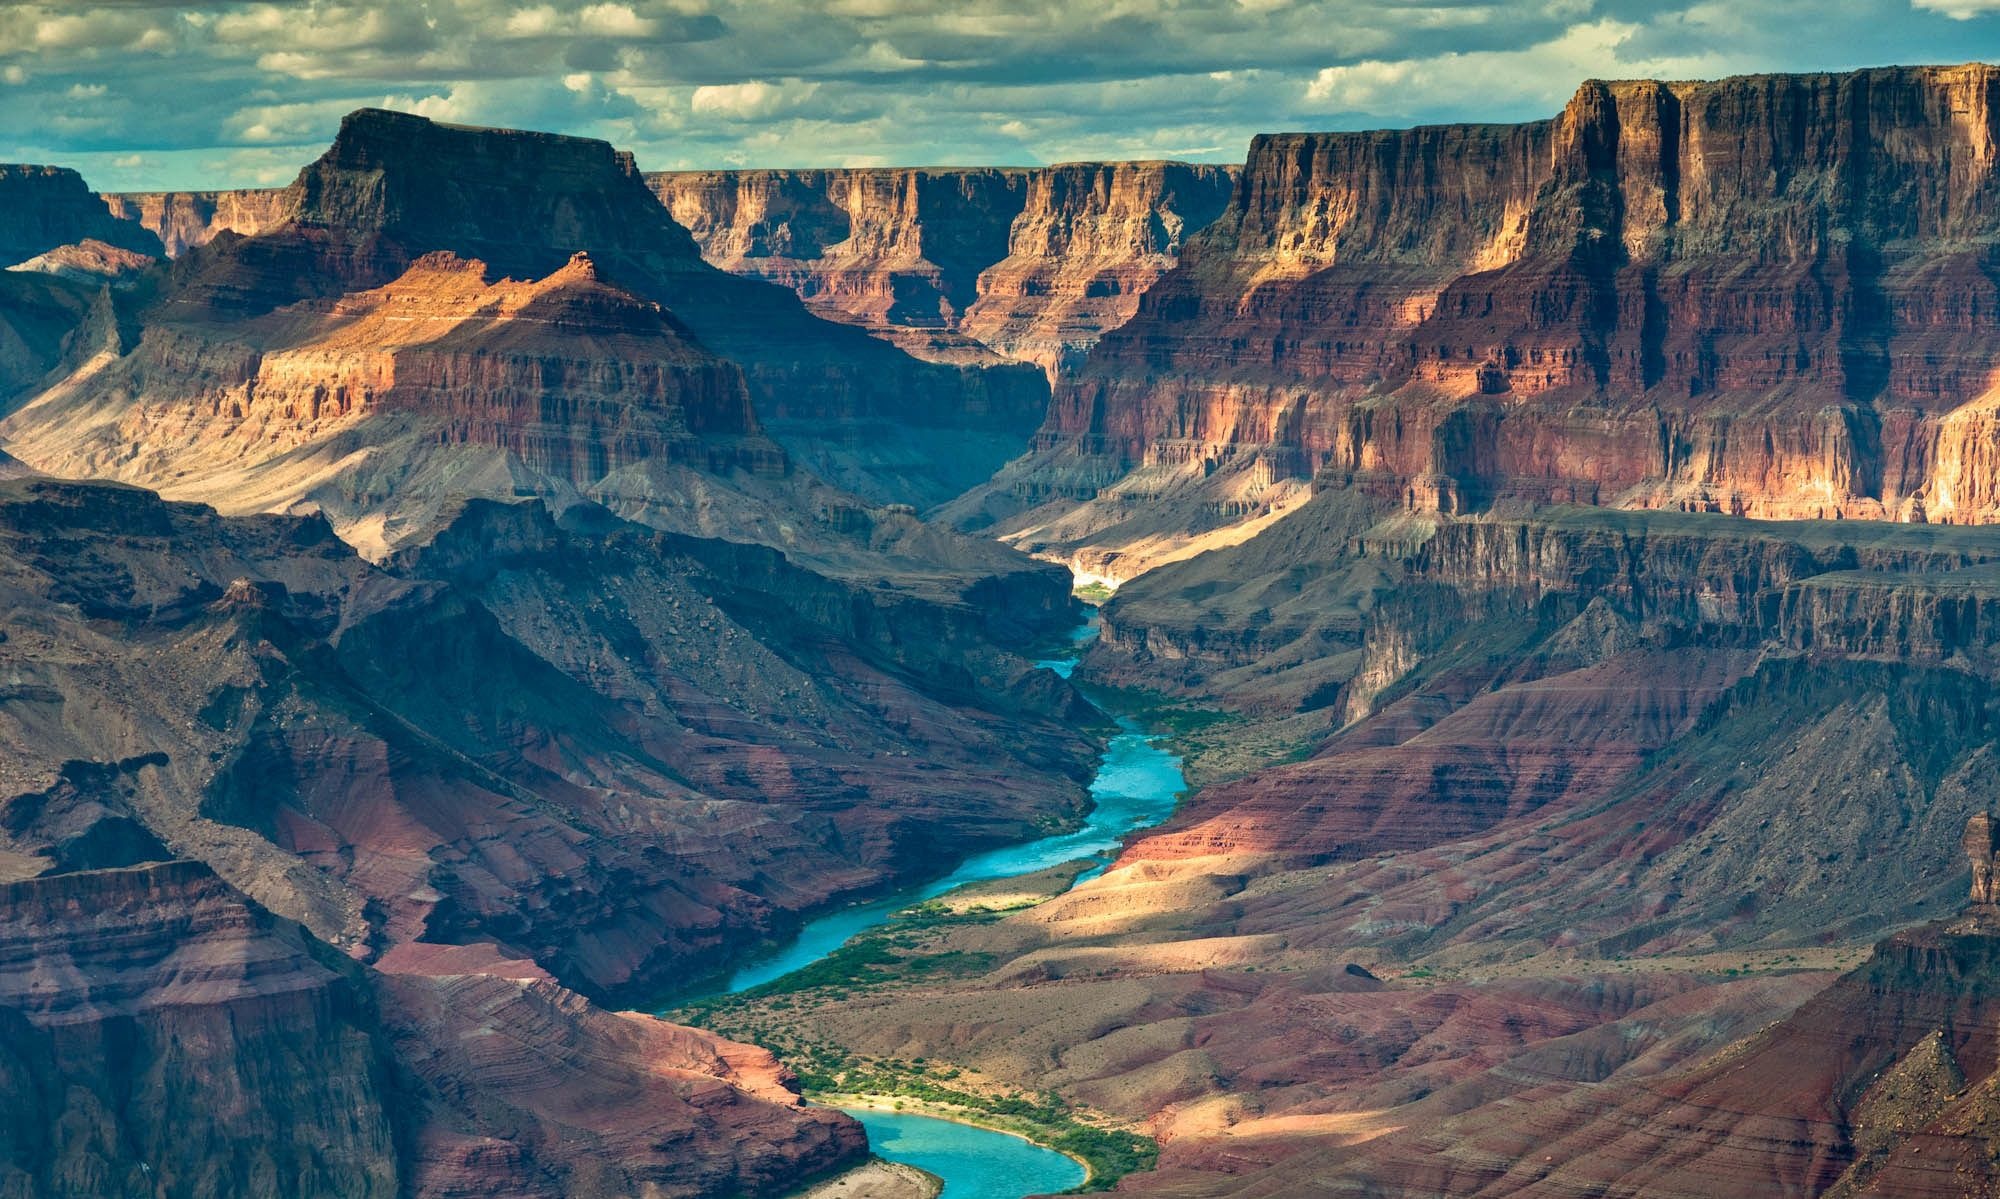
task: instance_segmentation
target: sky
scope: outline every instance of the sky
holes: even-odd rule
[[[2000,58],[2000,0],[1019,0],[431,0],[165,4],[144,0],[81,0],[31,5],[0,0],[0,160],[74,165],[101,191],[283,185],[322,151],[346,111],[373,104],[465,123],[544,129],[604,138],[635,152],[643,169],[749,166],[1011,164],[1146,157],[1238,162],[1255,132],[1365,128],[1460,120],[1512,121],[1554,114],[1583,78],[1706,78],[1738,73]]]

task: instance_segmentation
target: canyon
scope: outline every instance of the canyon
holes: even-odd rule
[[[646,179],[679,224],[688,227],[708,261],[727,270],[786,284],[820,314],[861,325],[924,357],[974,361],[999,358],[1035,362],[1056,378],[1080,361],[1099,336],[1129,320],[1146,288],[1173,265],[1185,239],[1221,214],[1236,181],[1235,168],[1171,162],[1114,162],[1017,168],[665,172]]]
[[[874,168],[650,172],[643,178],[676,222],[688,230],[707,261],[725,270],[787,286],[818,315],[867,329],[922,357],[948,362],[1032,361],[1054,376],[1079,363],[1098,337],[1130,319],[1144,290],[1173,265],[1184,240],[1223,212],[1238,174],[1235,166],[1122,160],[1019,168]],[[212,192],[110,193],[102,199],[113,216],[149,230],[174,257],[207,243],[224,231],[253,235],[283,220],[284,192],[278,188]]]
[[[1994,67],[1979,64],[1693,82],[1585,82],[1559,116],[1531,123],[1257,137],[1228,212],[1190,240],[1129,322],[1105,336],[1057,394],[1032,456],[1011,466],[958,518],[1028,548],[1122,579],[1232,526],[1247,527],[1297,503],[1318,476],[1423,510],[1474,511],[1502,498],[1717,512],[1771,519],[1851,518],[1983,523],[1996,517],[1984,459],[1994,366],[1979,330],[1992,299]]]
[[[1164,162],[648,173],[606,142],[360,109],[286,189],[98,196],[65,169],[1,167],[0,347],[0,1081],[0,1191],[11,1194],[782,1195],[862,1177],[863,1129],[818,1099],[906,1100],[1048,1138],[1132,1195],[1939,1196],[1993,1191],[2000,919],[1990,900],[2000,732],[2000,518],[1994,452],[1997,69],[1977,64],[1687,82],[1588,82],[1548,121],[1257,137],[1241,169]],[[1091,861],[1121,746],[1185,768],[1189,791],[1163,820]],[[813,925],[872,902],[852,944],[723,995],[718,984]],[[979,872],[976,854],[1027,845],[1021,878]]]

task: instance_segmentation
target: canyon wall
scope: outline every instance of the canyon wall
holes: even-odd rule
[[[1018,505],[1088,501],[1100,493],[1231,474],[1251,459],[1277,477],[1355,487],[1412,508],[1463,512],[1505,497],[1723,512],[1760,517],[1980,521],[2000,518],[1991,480],[1999,181],[1994,169],[2000,68],[1978,65],[1735,78],[1703,83],[1586,82],[1558,117],[1526,124],[1259,136],[1229,211],[1187,243],[1179,264],[1146,293],[1133,320],[1103,338],[1074,377],[1061,382],[1034,456],[1000,481]]]
[[[785,288],[716,270],[646,188],[629,156],[600,141],[529,132],[443,126],[405,114],[366,110],[349,115],[332,147],[288,188],[256,200],[254,236],[224,231],[183,252],[147,286],[119,294],[82,335],[91,349],[6,420],[11,454],[53,474],[112,476],[243,511],[314,503],[368,545],[386,551],[426,520],[385,509],[423,505],[446,494],[535,492],[562,501],[616,476],[657,516],[691,485],[674,468],[781,479],[798,467],[867,501],[930,507],[977,483],[1018,452],[1046,410],[1046,381],[1029,366],[924,363],[848,325],[817,319]]]
[[[653,1194],[695,1197],[783,1192],[795,1178],[858,1159],[866,1150],[860,1129],[834,1112],[805,1109],[769,1055],[643,1017],[599,1012],[530,964],[463,952],[362,967],[249,901],[198,861],[170,860],[47,874],[0,884],[0,1079],[13,1106],[0,1137],[0,1185],[19,1195],[217,1197],[252,1192],[331,1196]],[[524,1079],[519,1055],[532,1054],[538,1068]]]
[[[0,267],[11,266],[58,247],[93,239],[119,248],[154,255],[163,253],[159,238],[136,221],[121,218],[108,211],[77,172],[64,167],[0,163]]]
[[[1130,317],[1140,294],[1173,263],[1184,239],[1220,214],[1234,185],[1235,168],[1167,162],[1117,162],[1029,168],[880,168],[664,172],[646,178],[677,221],[691,229],[707,260],[730,271],[766,278],[793,288],[817,313],[862,326],[927,356],[977,361],[985,351],[1043,366],[1053,376],[1076,362],[1099,335]]]
[[[190,249],[207,243],[224,230],[248,236],[276,223],[283,216],[283,188],[186,192],[102,193],[101,198],[113,217],[137,223],[157,235],[167,255],[177,256]]]

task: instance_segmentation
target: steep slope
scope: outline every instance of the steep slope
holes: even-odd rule
[[[696,979],[831,900],[942,872],[965,853],[1078,816],[1093,743],[1062,725],[1062,692],[992,645],[1005,604],[952,606],[832,581],[763,548],[664,535],[598,513],[589,527],[566,533],[537,505],[469,504],[434,545],[384,571],[357,558],[319,517],[224,518],[128,488],[30,479],[0,484],[0,585],[6,592],[0,781],[12,849],[60,870],[98,863],[97,847],[156,846],[205,861],[253,899],[346,951],[373,958],[407,945],[495,944],[589,994],[640,997]]]
[[[38,271],[0,270],[0,411],[7,411],[15,397],[35,387],[62,364],[67,353],[86,327],[93,312],[92,292],[74,280]]]
[[[1054,379],[1103,333],[1131,316],[1140,293],[1172,264],[1184,239],[1220,214],[1234,181],[1234,169],[1167,162],[1118,162],[1011,168],[668,172],[649,175],[647,181],[678,222],[688,227],[710,263],[788,285],[816,312],[860,325],[921,355],[944,360],[979,360],[987,351],[1043,366]]]
[[[508,973],[378,972],[346,961],[291,922],[271,917],[193,861],[58,873],[0,885],[0,1076],[11,1102],[0,1128],[0,1178],[11,1192],[49,1196],[218,1196],[261,1190],[301,1196],[443,1196],[476,1192],[536,1196],[637,1192],[691,1196],[779,1193],[795,1179],[860,1157],[861,1131],[831,1111],[803,1109],[768,1055],[644,1018],[596,1011],[525,962],[490,964]],[[541,1068],[526,1080],[511,1057],[533,1053]]]
[[[0,267],[8,267],[58,247],[94,239],[118,248],[156,256],[164,253],[158,237],[134,220],[122,219],[106,209],[77,172],[63,167],[0,163]]]
[[[1995,237],[1993,67],[1975,65],[1668,83],[1585,83],[1558,118],[1516,126],[1446,126],[1384,132],[1268,135],[1254,141],[1235,200],[1058,394],[1033,458],[1009,470],[997,489],[1016,507],[1061,502],[1008,520],[1002,531],[1053,554],[1088,548],[1086,566],[1142,539],[1116,522],[1146,495],[1207,495],[1217,507],[1163,532],[1181,538],[1292,502],[1287,481],[1319,476],[1416,509],[1471,510],[1504,496],[1792,518],[1993,520],[1996,510],[1982,483],[1990,387],[1991,247]],[[1158,548],[1111,571],[1128,578],[1162,553]]]
[[[563,297],[562,333],[585,335],[576,349],[538,348],[525,329],[539,318],[526,310],[485,311],[493,296],[463,287],[430,320],[438,337],[455,328],[449,356],[460,362],[430,389],[467,391],[483,375],[514,376],[518,416],[604,402],[592,393],[625,368],[614,361],[635,309],[658,305],[678,339],[731,363],[761,420],[758,427],[822,477],[874,500],[928,505],[965,489],[1017,450],[1045,407],[1044,385],[1026,368],[964,369],[918,362],[858,331],[812,318],[786,291],[712,269],[644,187],[629,157],[598,141],[451,126],[369,109],[348,117],[333,147],[275,201],[275,216],[253,237],[222,236],[186,253],[125,305],[122,339],[9,420],[3,435],[15,455],[53,472],[105,474],[254,511],[311,498],[347,526],[370,513],[340,510],[339,479],[375,441],[393,439],[395,431],[321,429],[319,407],[284,401],[282,424],[257,423],[234,392],[263,390],[263,376],[309,362],[373,385],[333,400],[337,415],[380,410],[373,393],[391,388],[379,356],[360,362],[353,333],[359,306],[416,302],[437,269],[436,253],[479,264],[481,283],[566,284],[566,266],[581,252],[593,262],[592,297]],[[503,444],[499,454],[450,456],[435,469],[466,478],[488,475],[490,494],[561,490],[536,478],[546,465]],[[661,458],[643,430],[629,445],[599,447],[600,470],[552,472],[572,488],[594,482],[634,454]],[[112,465],[138,425],[169,437],[135,462]],[[401,344],[389,355],[407,371],[437,371],[425,344]],[[536,381],[535,353],[566,352],[573,360]],[[759,469],[778,469],[783,459],[767,448],[741,463]],[[233,442],[234,476],[207,449]],[[465,441],[418,428],[417,444]],[[439,416],[419,405],[407,414],[426,427]],[[385,490],[363,470],[358,491]],[[740,418],[711,432],[750,432]],[[665,356],[679,368],[689,355],[679,348]],[[469,334],[492,325],[486,344]]]

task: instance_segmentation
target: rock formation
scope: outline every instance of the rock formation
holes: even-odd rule
[[[285,189],[244,189],[228,191],[133,193],[104,193],[101,198],[114,218],[139,224],[158,236],[165,254],[177,257],[188,250],[208,243],[224,230],[250,237],[282,219]]]
[[[276,198],[257,236],[223,236],[182,254],[156,284],[122,302],[117,321],[103,324],[104,348],[6,423],[11,453],[59,474],[106,473],[245,511],[316,502],[345,526],[371,518],[406,524],[384,506],[415,495],[419,448],[435,476],[493,478],[492,493],[561,492],[595,483],[638,458],[690,461],[688,452],[663,453],[644,402],[627,411],[617,356],[631,351],[632,313],[653,305],[676,347],[664,356],[679,380],[637,385],[637,400],[685,389],[699,398],[677,407],[720,469],[785,470],[784,446],[818,475],[873,500],[929,504],[962,490],[1018,450],[1045,407],[1045,385],[1026,367],[950,367],[919,362],[856,330],[814,318],[785,290],[712,269],[646,189],[629,158],[600,141],[444,126],[404,114],[364,111],[348,117],[334,146]],[[631,416],[631,433],[599,424],[591,433],[613,439],[555,471],[509,442],[533,441],[535,431],[478,427],[518,419],[550,421],[595,404],[609,423]],[[478,306],[494,297],[477,287],[431,287],[443,255],[477,267],[482,285],[538,284],[541,305],[567,306],[555,326],[516,306],[495,321]],[[425,328],[446,342],[375,347],[365,335],[369,305],[432,305]],[[410,394],[410,376],[430,401],[491,382],[511,390],[505,405],[460,395],[444,413],[383,400],[391,389]],[[590,258],[590,297],[573,294],[571,262],[580,253]],[[754,432],[779,444],[716,446],[713,438]],[[392,469],[395,478],[328,482],[363,467]],[[502,450],[471,461],[438,450],[456,444]],[[704,425],[707,398],[738,411]],[[568,354],[564,368],[542,373],[539,354]],[[689,376],[691,355],[710,362]],[[741,415],[746,394],[758,418]]]
[[[1289,503],[1281,482],[1315,477],[1420,510],[1473,511],[1505,497],[1725,512],[1767,518],[1855,518],[1982,522],[2000,515],[1985,483],[1994,379],[1986,251],[2000,208],[1993,170],[1995,67],[1975,65],[1739,78],[1704,83],[1586,82],[1557,118],[1515,126],[1445,126],[1381,132],[1265,135],[1254,140],[1236,198],[1058,393],[1032,459],[1010,470],[997,487],[1015,508],[1060,501],[1001,530],[1035,529],[1093,495],[1109,506],[1095,521],[1032,541],[1052,554],[1131,538],[1114,527],[1119,503],[1186,488],[1237,509],[1208,519],[1230,524],[1262,510],[1260,495]]]
[[[0,1079],[11,1106],[0,1148],[0,1187],[41,1196],[167,1195],[217,1196],[258,1191],[304,1196],[452,1196],[474,1191],[552,1197],[589,1192],[694,1196],[779,1193],[794,1179],[855,1159],[865,1151],[860,1130],[833,1111],[803,1108],[768,1054],[638,1016],[603,1013],[552,983],[530,963],[475,962],[476,952],[419,969],[398,961],[378,970],[351,963],[291,922],[272,917],[193,861],[164,862],[51,874],[0,885]]]
[[[949,360],[978,360],[981,349],[1043,366],[1054,379],[1102,334],[1129,319],[1142,292],[1173,263],[1185,238],[1221,213],[1234,182],[1234,169],[1165,162],[1119,162],[1016,168],[665,172],[646,177],[676,220],[690,229],[708,261],[732,271],[789,285],[817,312],[861,325],[921,355]]]
[[[121,249],[157,256],[163,252],[158,237],[135,221],[118,218],[106,209],[77,172],[64,167],[0,163],[0,267],[12,266],[59,247],[93,239]]]
[[[1992,905],[2000,901],[2000,894],[1995,891],[1995,867],[2000,861],[2000,838],[1997,838],[1993,818],[1987,813],[1981,812],[1973,815],[1968,821],[1961,842],[1969,862],[1972,878],[1970,901],[1973,905]]]
[[[18,271],[51,274],[87,286],[128,280],[150,268],[157,261],[153,256],[111,245],[93,238],[87,238],[80,242],[57,247],[34,256],[8,269]]]

